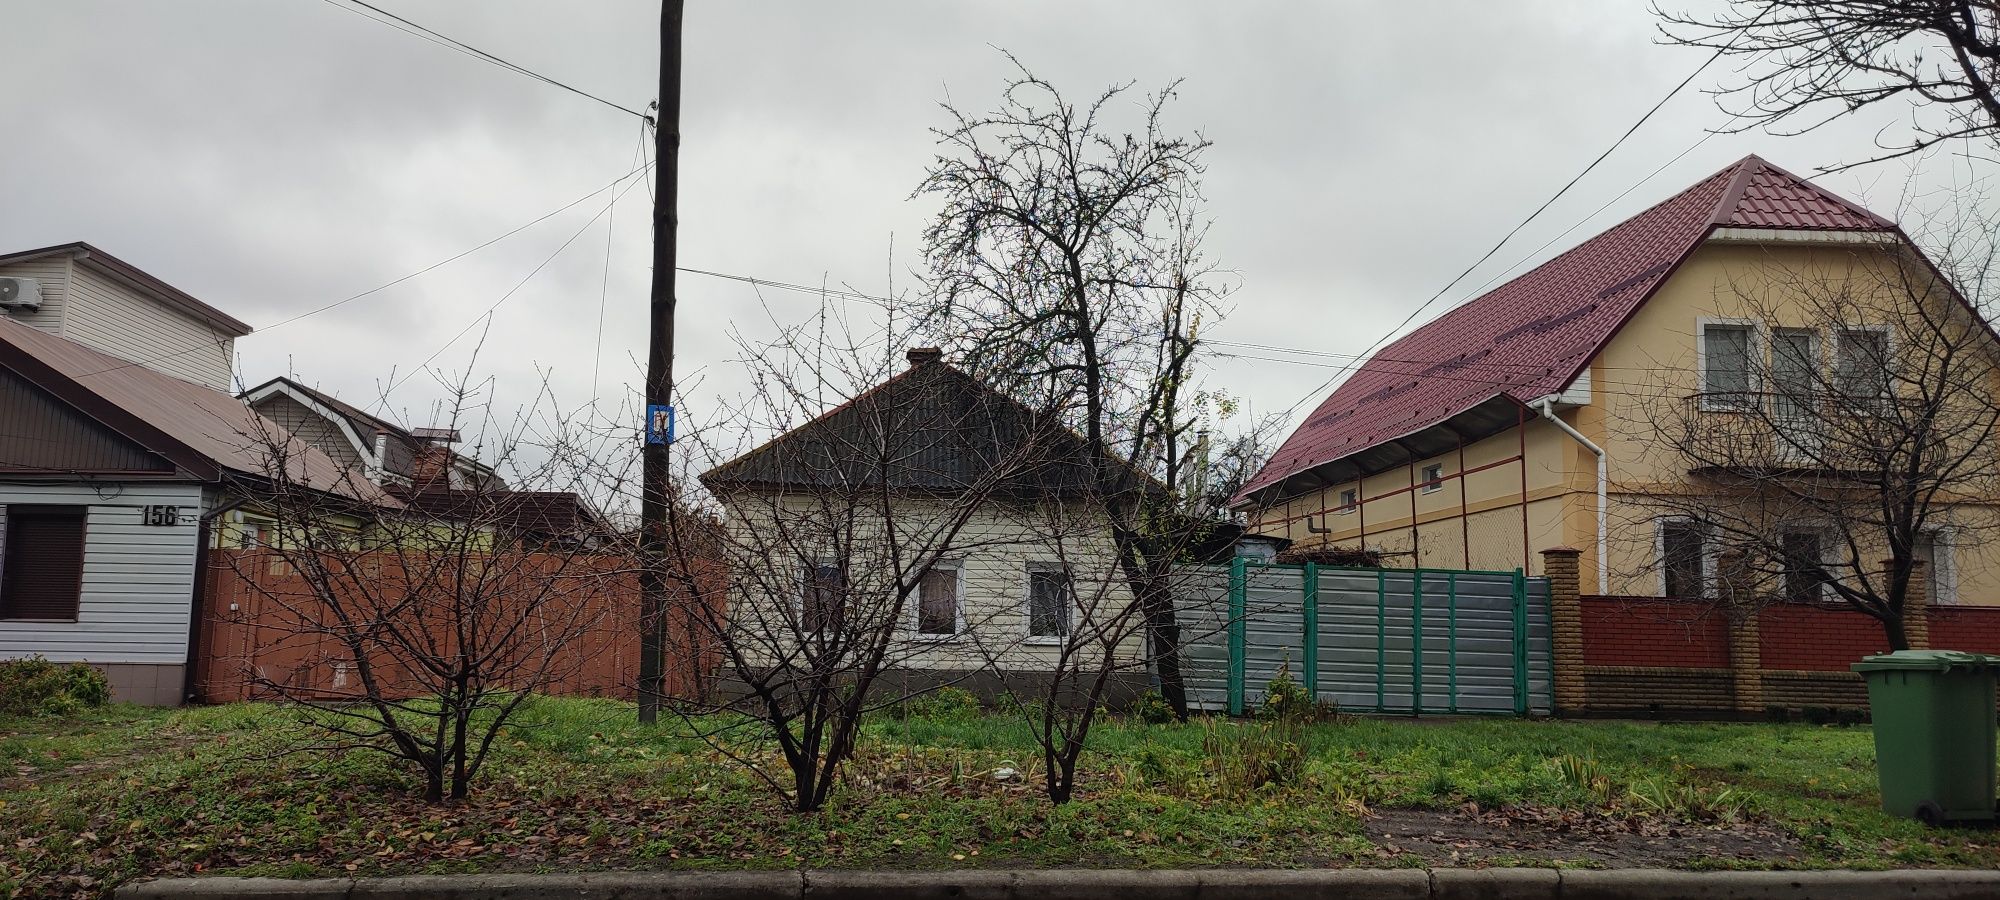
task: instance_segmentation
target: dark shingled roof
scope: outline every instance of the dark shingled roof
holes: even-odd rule
[[[1080,436],[942,361],[928,360],[916,364],[861,395],[701,476],[709,488],[789,488],[850,490],[883,485],[900,490],[946,494],[967,491],[1002,467],[1014,473],[999,490],[1017,496],[1082,493],[1089,484],[1086,443]]]

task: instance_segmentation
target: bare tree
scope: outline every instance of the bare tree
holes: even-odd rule
[[[1737,0],[1713,12],[1671,12],[1656,4],[1668,42],[1707,48],[1744,61],[1742,79],[1719,90],[1726,110],[1740,117],[1736,130],[1765,126],[1791,135],[1808,131],[1834,119],[1899,98],[1942,113],[1942,120],[1919,118],[1909,139],[1882,144],[1886,153],[1866,163],[1915,153],[1945,141],[1964,138],[1992,141],[2000,138],[2000,7],[1989,0]]]
[[[1720,577],[1727,591],[1759,602],[1838,601],[1879,620],[1893,649],[1908,648],[1905,608],[1913,578],[1938,575],[1919,566],[1948,544],[1978,546],[2000,530],[2000,411],[1993,388],[2000,373],[2000,343],[1972,301],[1985,300],[1994,261],[1990,233],[1980,228],[1940,247],[1941,269],[1903,243],[1822,253],[1796,265],[1773,258],[1727,291],[1744,324],[1705,325],[1707,383],[1698,394],[1641,405],[1648,420],[1631,424],[1635,432],[1650,434],[1674,467],[1692,474],[1691,491],[1645,496],[1637,507],[1660,521],[1668,594],[1706,594],[1705,583]]]
[[[1018,610],[960,602],[983,560],[1020,546],[1030,533],[1012,522],[1051,479],[1080,478],[1045,459],[1055,420],[992,392],[930,351],[913,351],[901,373],[891,337],[857,340],[845,326],[822,330],[823,320],[789,332],[776,347],[745,347],[754,392],[727,405],[735,414],[697,430],[690,441],[741,433],[777,436],[701,476],[720,507],[719,563],[728,573],[727,603],[699,603],[690,613],[720,652],[727,705],[680,704],[686,722],[805,812],[823,807],[851,755],[864,715],[933,686],[911,675],[928,670],[948,679],[970,675],[993,646],[1018,642],[1012,630],[987,623]],[[669,557],[677,570],[693,570],[694,562],[670,530]],[[683,456],[722,459],[733,453],[706,445]],[[723,708],[741,717],[695,715]]]
[[[974,373],[1013,394],[1057,410],[1090,447],[1090,486],[1105,522],[1120,577],[1143,617],[1148,651],[1164,695],[1179,715],[1187,711],[1178,653],[1181,641],[1168,586],[1178,557],[1209,522],[1185,488],[1209,401],[1197,377],[1198,330],[1218,317],[1223,292],[1200,248],[1207,229],[1198,205],[1206,138],[1168,133],[1162,118],[1174,87],[1140,98],[1126,85],[1115,86],[1079,105],[1015,61],[1017,69],[992,113],[972,113],[944,103],[950,125],[934,130],[943,148],[916,192],[944,204],[924,238],[929,275],[925,326],[956,350]],[[1137,120],[1128,131],[1113,122],[1129,105]]]
[[[250,596],[251,648],[241,663],[257,692],[296,704],[310,724],[329,738],[319,749],[373,749],[410,764],[420,772],[426,801],[466,798],[500,731],[516,723],[529,699],[550,690],[580,691],[614,629],[629,629],[636,573],[611,531],[573,491],[584,482],[565,462],[598,454],[556,452],[531,463],[521,422],[503,432],[488,420],[472,421],[469,389],[456,387],[452,426],[479,425],[496,466],[512,476],[452,479],[455,451],[437,445],[431,477],[386,491],[350,469],[332,482],[308,478],[288,459],[300,453],[296,438],[274,429],[252,436],[270,463],[266,474],[237,486],[268,527],[236,539],[244,549],[221,556]],[[620,687],[617,671],[594,673],[606,692]]]

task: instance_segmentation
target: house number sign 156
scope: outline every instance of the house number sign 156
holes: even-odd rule
[[[148,526],[174,526],[179,524],[180,515],[178,506],[170,505],[147,505],[142,507],[142,519],[144,524]]]

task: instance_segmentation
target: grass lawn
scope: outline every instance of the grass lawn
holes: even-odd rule
[[[1865,727],[1364,719],[1307,726],[1280,783],[1247,789],[1220,768],[1260,726],[1226,721],[1157,726],[1115,720],[1094,731],[1080,799],[1054,809],[1038,793],[1034,747],[1022,722],[999,715],[956,721],[885,718],[875,722],[828,811],[796,817],[755,780],[676,726],[640,728],[628,704],[545,699],[503,738],[471,803],[431,808],[414,799],[410,776],[376,753],[285,752],[308,737],[283,707],[249,704],[170,711],[115,707],[71,718],[0,721],[0,896],[95,896],[132,877],[218,873],[294,876],[637,867],[1268,866],[1491,864],[1777,867],[2000,866],[2000,833],[1971,830],[1929,831],[1876,810],[1871,735]],[[1026,782],[1003,783],[990,774],[1003,765],[1029,773]]]

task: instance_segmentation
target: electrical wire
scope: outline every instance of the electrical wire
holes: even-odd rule
[[[1563,186],[1508,232],[1487,251],[1406,316],[1401,322],[1370,344],[1362,353],[1363,357],[1373,352],[1408,325],[1461,281],[1498,252],[1505,244],[1558,200],[1614,152],[1669,101],[1726,52],[1720,48],[1650,108],[1608,147]],[[1320,385],[1289,406],[1279,418],[1288,418],[1307,400],[1324,396],[1324,392],[1346,373],[1352,369],[1352,364],[1336,372]]]
[[[620,183],[645,170],[646,166],[641,166],[586,194],[509,231],[459,253],[369,289],[255,329],[255,333],[263,333],[331,310],[423,275],[505,240],[614,188]],[[208,344],[168,352],[137,361],[128,361],[71,377],[81,379],[137,366],[145,366],[197,350],[211,349]]]
[[[600,219],[605,217],[625,194],[642,182],[634,179],[631,184],[618,191],[604,207],[505,293],[423,361],[400,378],[393,379],[368,410],[372,413],[385,406],[389,394],[420,372],[426,370],[431,363],[483,321],[490,327],[493,314],[523,287],[574,243]]]
[[[339,0],[323,0],[337,8],[460,53],[572,93],[649,122],[653,121],[651,116],[544,75],[448,36],[362,0],[345,0],[346,6]],[[388,20],[365,14],[361,9],[372,11]]]

